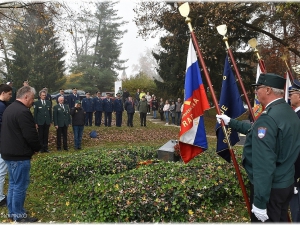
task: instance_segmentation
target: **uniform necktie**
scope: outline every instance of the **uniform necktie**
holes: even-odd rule
[[[45,105],[45,101],[43,99],[42,101],[42,105]]]
[[[64,107],[63,104],[60,104],[61,107],[64,111]]]

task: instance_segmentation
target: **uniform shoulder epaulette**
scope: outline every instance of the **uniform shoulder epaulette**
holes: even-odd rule
[[[261,113],[264,114],[268,114],[268,112],[273,108],[271,107],[270,107],[266,109]]]

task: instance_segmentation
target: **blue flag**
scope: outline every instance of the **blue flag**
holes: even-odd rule
[[[224,70],[223,75],[223,79],[219,104],[220,109],[222,114],[226,115],[233,119],[238,117],[242,115],[246,111],[243,105],[243,103],[237,86],[235,77],[233,73],[228,60],[228,56],[226,56]],[[229,150],[223,130],[220,123],[216,124],[217,148],[217,153],[228,162],[231,162],[231,159]],[[226,126],[227,133],[230,140],[231,146],[234,146],[239,140],[238,133],[234,130]]]

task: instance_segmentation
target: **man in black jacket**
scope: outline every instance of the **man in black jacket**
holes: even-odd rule
[[[75,105],[76,106],[71,109],[70,113],[72,117],[72,124],[74,136],[74,146],[75,150],[77,150],[81,149],[81,145],[83,132],[85,123],[85,116],[83,108],[81,106],[81,102],[78,100],[76,100]]]
[[[37,218],[29,217],[24,207],[25,198],[30,178],[30,161],[34,153],[39,151],[41,147],[32,114],[29,109],[34,101],[35,89],[29,86],[24,86],[17,91],[16,100],[4,111],[2,119],[1,146],[1,156],[7,164],[9,176],[9,182],[7,202],[9,217],[18,222],[33,222],[37,221]]]

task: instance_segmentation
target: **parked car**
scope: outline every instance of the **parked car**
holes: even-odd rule
[[[113,92],[103,92],[101,94],[101,99],[105,99],[107,94],[108,93],[110,94],[110,99],[114,100],[115,98],[115,93]]]
[[[79,95],[80,99],[81,100],[86,97],[85,92],[86,91],[81,90],[77,90],[77,94]],[[68,96],[73,93],[72,89],[66,89],[65,91],[64,89],[65,96]],[[57,91],[51,94],[52,99],[57,99],[55,98],[59,95],[59,91]]]

